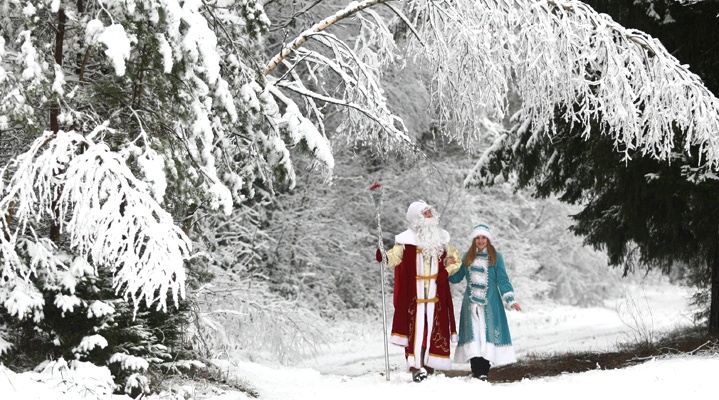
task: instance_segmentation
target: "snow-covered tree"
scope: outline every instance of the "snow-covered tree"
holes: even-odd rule
[[[563,201],[581,205],[582,209],[574,215],[573,231],[585,237],[586,242],[607,252],[611,264],[623,266],[625,274],[637,268],[658,269],[667,274],[683,274],[686,280],[697,287],[702,321],[707,320],[710,334],[719,333],[719,268],[717,228],[719,220],[714,203],[719,190],[715,175],[703,175],[693,167],[702,156],[700,148],[685,145],[692,132],[679,130],[675,133],[671,159],[666,161],[642,157],[640,151],[623,147],[625,155],[616,152],[617,146],[609,137],[599,137],[587,142],[583,136],[584,130],[599,131],[600,117],[588,126],[558,122],[557,134],[551,137],[537,137],[531,128],[517,124],[510,134],[510,145],[502,146],[492,153],[481,171],[492,181],[513,178],[518,187],[533,186],[539,196],[560,195]],[[706,2],[690,9],[663,1],[624,4],[598,0],[592,2],[623,19],[625,23],[644,27],[666,41],[673,54],[691,66],[714,93],[719,93],[719,75],[716,70],[719,59],[711,50],[717,36],[717,4]]]
[[[543,140],[561,140],[564,126],[574,127],[583,141],[607,140],[625,162],[632,157],[649,157],[657,160],[676,163],[674,151],[695,152],[698,156],[687,162],[685,179],[711,179],[717,166],[717,133],[719,129],[719,101],[697,76],[670,54],[659,41],[639,30],[626,28],[579,1],[515,1],[457,2],[409,1],[402,11],[394,9],[399,17],[388,25],[402,58],[374,58],[395,65],[400,61],[419,66],[431,94],[428,113],[433,119],[431,130],[456,142],[471,151],[481,150],[486,139],[494,140],[466,178],[465,185],[485,183],[496,175],[479,176],[494,152],[502,149],[520,149]],[[322,71],[322,64],[317,62],[329,47],[326,40],[339,40],[326,31],[350,12],[392,2],[366,1],[353,4],[303,32],[278,52],[266,71],[275,72],[276,60],[282,60],[290,71],[311,65],[307,70]],[[351,137],[362,145],[371,140],[356,126]],[[519,129],[504,130],[495,122],[515,123]],[[282,78],[291,81],[305,77],[286,73]],[[409,140],[417,140],[422,132],[409,132]],[[311,47],[312,39],[322,37],[317,47]],[[315,99],[323,98],[318,93],[303,92]],[[352,39],[361,44],[365,37],[359,34]],[[388,32],[382,29],[374,29],[375,37]],[[680,141],[676,132],[685,132]]]
[[[707,177],[719,161],[717,99],[657,41],[639,31],[626,29],[580,2],[567,0],[407,1],[368,0],[344,4],[300,29],[277,47],[263,43],[272,19],[258,0],[106,1],[94,3],[23,0],[2,2],[0,46],[0,133],[25,147],[10,154],[0,172],[0,299],[4,313],[18,320],[43,320],[47,293],[55,293],[53,306],[65,312],[91,306],[76,294],[77,282],[109,272],[113,292],[139,312],[142,306],[166,310],[168,297],[177,305],[184,292],[187,261],[193,257],[191,229],[195,217],[212,212],[231,213],[234,207],[273,192],[276,182],[296,183],[293,149],[301,149],[317,165],[330,172],[335,163],[328,136],[384,152],[399,149],[417,150],[412,133],[390,105],[383,81],[383,66],[416,63],[427,78],[434,131],[473,151],[488,131],[499,146],[507,137],[497,123],[512,115],[536,128],[536,135],[556,133],[556,110],[564,110],[563,120],[585,124],[601,116],[601,132],[619,146],[663,160],[670,156],[675,128],[688,132],[685,145],[699,148],[698,175]],[[107,360],[137,367],[137,362],[123,362],[128,353],[115,353]],[[336,110],[342,111],[341,124],[325,124]],[[519,96],[520,108],[510,111],[509,95]],[[354,22],[338,35],[331,29],[348,20]],[[102,344],[98,337],[81,343]],[[142,378],[129,379],[144,387]]]
[[[0,129],[3,140],[13,138],[20,147],[3,154],[0,188],[0,258],[1,266],[0,300],[3,314],[20,321],[33,321],[41,330],[36,337],[61,349],[74,349],[75,358],[94,358],[90,351],[110,345],[111,351],[102,361],[127,371],[142,372],[150,361],[160,362],[159,352],[137,352],[142,348],[157,346],[163,338],[149,333],[150,325],[141,321],[149,307],[167,311],[168,299],[178,308],[185,291],[185,264],[192,255],[191,241],[180,225],[199,207],[229,212],[233,203],[253,194],[255,180],[271,181],[275,172],[293,172],[284,155],[287,145],[261,112],[273,103],[259,99],[265,94],[255,78],[260,74],[254,45],[269,23],[258,2],[225,2],[209,4],[201,2],[68,2],[23,1],[2,3],[0,50]],[[42,322],[57,311],[62,317],[78,313],[96,321],[71,342],[57,329]],[[133,313],[138,320],[127,327],[136,331],[114,343],[109,337],[122,332],[118,326],[110,333],[105,319],[132,321]],[[101,281],[111,294],[98,315],[93,292],[82,288]],[[147,378],[133,373],[125,382],[128,390],[147,387]],[[59,318],[56,324],[69,324],[69,318]],[[272,123],[283,123],[281,114]],[[110,306],[119,299],[121,307]]]

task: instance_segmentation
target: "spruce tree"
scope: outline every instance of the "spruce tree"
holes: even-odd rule
[[[699,175],[694,167],[700,158],[699,149],[684,142],[691,133],[677,129],[671,157],[664,161],[659,161],[628,145],[619,145],[606,136],[594,135],[590,141],[586,139],[585,132],[601,132],[603,115],[599,112],[589,127],[561,118],[556,119],[558,130],[552,137],[538,135],[531,125],[516,125],[506,146],[492,155],[484,170],[484,185],[501,176],[505,179],[516,179],[519,187],[533,186],[538,196],[544,197],[557,193],[563,201],[584,206],[583,210],[572,217],[576,222],[572,229],[576,234],[584,236],[587,243],[607,251],[611,264],[624,266],[626,274],[638,266],[661,269],[666,274],[679,268],[689,283],[696,284],[699,290],[696,297],[705,307],[700,317],[707,318],[709,333],[719,335],[719,215],[714,202],[719,192],[719,183],[713,178]],[[715,2],[701,2],[690,7],[662,1],[627,2],[587,1],[601,11],[609,13],[622,24],[644,30],[661,39],[670,51],[696,71],[715,95],[719,94],[719,74],[714,66],[719,65],[719,53],[711,51],[719,34],[719,5]],[[589,69],[588,74],[599,83],[604,77]],[[564,115],[564,110],[558,110],[557,115]]]

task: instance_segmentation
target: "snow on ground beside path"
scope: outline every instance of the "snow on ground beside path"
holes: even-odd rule
[[[508,316],[518,358],[528,354],[563,353],[574,351],[610,351],[616,349],[619,344],[636,342],[642,339],[656,338],[661,333],[692,325],[692,312],[688,304],[691,292],[687,289],[664,284],[656,286],[627,285],[624,298],[605,301],[604,307],[579,308],[568,306],[526,306],[522,313],[510,312]]]
[[[390,381],[384,375],[385,365],[382,322],[370,324],[335,324],[327,334],[334,340],[320,349],[317,355],[289,366],[282,366],[266,361],[252,362],[245,359],[215,360],[216,365],[228,382],[240,382],[251,391],[245,392],[205,381],[193,381],[168,378],[173,383],[171,392],[149,395],[146,400],[252,400],[373,400],[403,398],[418,400],[457,399],[489,396],[495,398],[573,400],[577,398],[587,399],[628,398],[638,397],[656,399],[696,398],[701,399],[715,398],[719,390],[719,381],[714,377],[719,369],[719,354],[708,352],[698,356],[675,356],[655,359],[629,368],[610,370],[597,369],[588,372],[525,380],[512,383],[488,383],[465,377],[448,378],[440,373],[419,384],[413,383],[405,368],[402,348],[389,345]],[[551,354],[569,351],[607,351],[634,338],[637,331],[657,335],[691,323],[687,304],[688,290],[666,285],[646,287],[627,286],[627,297],[606,302],[604,307],[584,308],[524,303],[522,313],[510,312],[508,316],[519,358],[540,354]],[[69,400],[113,400],[110,396],[100,397],[89,391],[82,392],[70,378],[71,388],[59,381],[42,383],[37,373],[16,374],[0,365],[0,399],[5,400],[56,399]],[[468,365],[454,364],[453,369],[469,370]],[[130,399],[123,395],[113,399]]]

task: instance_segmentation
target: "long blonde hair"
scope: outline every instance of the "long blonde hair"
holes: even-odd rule
[[[475,238],[473,238],[470,246],[463,259],[463,264],[466,266],[470,266],[475,260],[477,255],[478,249],[475,243]],[[488,238],[487,252],[489,257],[489,266],[494,266],[496,262],[496,249]]]

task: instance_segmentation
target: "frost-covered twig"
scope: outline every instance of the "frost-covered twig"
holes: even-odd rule
[[[260,281],[252,281],[236,276],[229,280],[225,280],[229,275],[225,273],[213,283],[221,289],[215,292],[206,291],[199,295],[192,295],[195,300],[193,327],[191,334],[194,340],[200,342],[203,353],[211,357],[232,348],[236,351],[269,351],[283,363],[295,360],[304,354],[312,353],[323,340],[322,320],[312,312],[301,307],[274,294]],[[216,307],[221,304],[224,308],[230,307],[238,312],[220,312]],[[246,290],[250,284],[254,288],[250,291]]]

